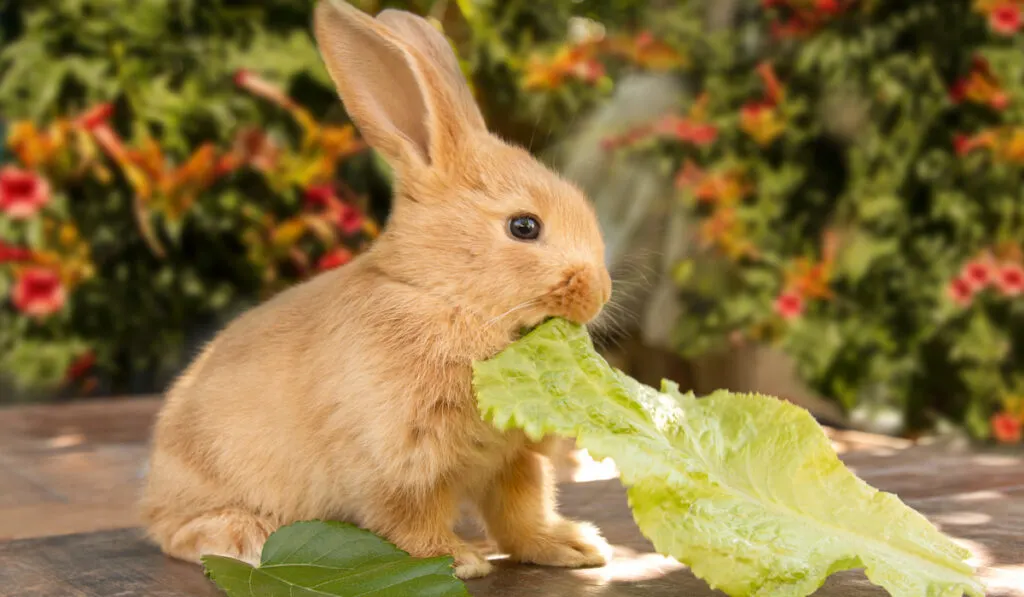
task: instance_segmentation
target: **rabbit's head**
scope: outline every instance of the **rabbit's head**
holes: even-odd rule
[[[521,149],[490,135],[447,39],[426,20],[407,12],[387,9],[374,18],[338,0],[322,0],[316,9],[314,27],[322,56],[347,110],[363,136],[392,166],[396,180],[393,210],[386,230],[372,250],[384,274],[441,298],[466,315],[510,331],[557,315],[583,324],[593,319],[610,297],[611,281],[605,265],[604,244],[593,209],[581,192]]]

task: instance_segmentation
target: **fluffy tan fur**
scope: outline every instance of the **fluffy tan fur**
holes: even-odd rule
[[[315,29],[321,51],[348,111],[369,142],[395,166],[397,181],[392,219],[372,249],[348,265],[291,288],[235,320],[218,335],[170,389],[155,429],[149,475],[141,505],[150,536],[171,556],[195,562],[204,554],[222,554],[256,563],[267,535],[280,526],[304,519],[344,519],[374,531],[415,556],[454,555],[459,577],[486,575],[492,566],[451,530],[463,499],[476,505],[490,535],[512,558],[531,563],[573,567],[603,564],[608,548],[594,528],[558,516],[545,446],[530,443],[521,433],[501,433],[480,419],[471,387],[471,361],[491,356],[508,344],[520,329],[554,315],[588,323],[609,299],[612,285],[603,263],[604,244],[591,208],[579,191],[518,149],[489,134],[443,36],[419,17],[389,9],[374,19],[341,2],[324,0],[316,9]],[[508,218],[519,213],[536,214],[544,227],[535,242],[516,241],[507,233]]]

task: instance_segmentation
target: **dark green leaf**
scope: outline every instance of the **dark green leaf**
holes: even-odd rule
[[[231,597],[305,597],[320,596],[343,597],[405,597],[409,596],[438,597],[468,596],[464,584],[454,576],[451,557],[417,559],[370,532],[345,523],[337,522],[310,521],[297,523],[281,528],[270,536],[264,547],[260,566],[256,568],[234,559],[217,556],[205,556],[203,562],[208,576]]]

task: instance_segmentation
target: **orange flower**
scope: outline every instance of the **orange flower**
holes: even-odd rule
[[[355,130],[352,125],[345,125],[341,126],[326,126],[321,129],[320,134],[320,145],[325,154],[334,159],[338,159],[356,152],[363,148],[363,144],[357,139]]]
[[[62,309],[66,301],[66,293],[59,274],[55,270],[47,268],[29,267],[18,272],[12,295],[12,301],[17,309],[34,318],[42,318],[50,315]]]
[[[146,174],[138,165],[120,137],[108,123],[101,122],[94,125],[90,132],[93,138],[100,147],[121,169],[125,177],[134,190],[139,200],[144,201],[152,196],[153,184]]]
[[[192,206],[201,192],[214,183],[219,171],[218,166],[220,162],[216,155],[214,146],[208,142],[196,149],[186,162],[174,170],[161,176],[160,182],[164,211],[173,220],[180,219]]]
[[[304,219],[298,218],[294,218],[281,223],[273,228],[271,235],[271,241],[273,245],[280,249],[290,248],[305,234],[308,228],[308,224]]]
[[[1019,244],[1012,241],[1002,241],[997,243],[993,248],[994,255],[1002,261],[1005,262],[1019,263],[1024,262],[1024,251]]]
[[[997,110],[1004,110],[1009,104],[1009,98],[992,72],[988,61],[982,57],[976,56],[972,62],[972,67],[967,77],[954,83],[949,92],[950,98],[955,104],[966,100],[975,103],[988,105]]]
[[[658,133],[668,136],[699,146],[711,144],[717,139],[718,131],[714,125],[697,122],[692,119],[671,115],[664,118],[655,125],[655,129]]]
[[[6,166],[0,170],[0,212],[12,219],[27,219],[36,214],[44,205],[50,201],[50,184],[39,175],[10,166]]]
[[[670,45],[655,38],[651,32],[645,31],[632,38],[622,38],[612,41],[610,45],[613,53],[620,55],[633,62],[639,66],[646,69],[660,71],[670,70],[685,65],[686,61],[683,55],[678,52]]]
[[[604,76],[604,67],[595,58],[597,46],[592,40],[577,45],[560,47],[552,59],[548,60],[537,55],[531,56],[527,64],[522,84],[525,90],[554,89],[560,86],[567,78],[572,77],[591,83],[595,82]]]
[[[235,74],[233,78],[236,85],[246,90],[255,95],[268,100],[287,110],[296,110],[301,109],[281,88],[265,80],[248,70],[244,69],[239,69]]]
[[[103,103],[92,108],[77,118],[76,124],[87,130],[91,130],[102,123],[106,123],[113,114],[114,108],[112,104],[108,103]]]
[[[830,257],[816,263],[804,258],[797,260],[787,274],[787,287],[793,289],[803,297],[819,299],[832,299],[834,294],[829,286],[830,284],[832,263]]]
[[[1015,444],[1020,442],[1022,437],[1021,421],[1006,412],[994,415],[991,420],[991,426],[993,435],[998,442],[1006,444]]]
[[[676,185],[680,188],[690,188],[697,202],[730,206],[734,205],[744,198],[751,190],[750,185],[744,182],[740,171],[734,169],[708,174],[688,160],[676,175]]]
[[[996,147],[999,157],[1010,163],[1019,164],[1024,164],[1024,129],[1015,129]]]
[[[51,125],[47,130],[39,130],[30,122],[17,122],[13,124],[7,138],[7,143],[24,167],[33,170],[51,166],[56,160],[60,152],[64,150],[68,143],[71,127],[66,121],[58,120]]]
[[[163,177],[167,166],[166,159],[158,143],[150,137],[146,137],[142,143],[142,147],[138,149],[125,149],[125,153],[127,161],[136,166],[152,181],[160,181]]]
[[[701,222],[699,233],[702,245],[706,247],[715,246],[731,259],[736,259],[753,254],[753,248],[745,237],[745,228],[739,219],[735,208],[730,206],[717,206],[709,218]]]
[[[955,136],[953,142],[955,152],[961,156],[965,155],[977,149],[984,148],[995,149],[997,145],[997,139],[995,133],[991,131],[984,131],[973,136],[968,136],[960,134]]]
[[[675,176],[675,187],[682,188],[693,187],[699,184],[703,180],[706,175],[704,171],[691,160],[687,159],[679,170]]]
[[[740,117],[740,127],[745,132],[761,146],[767,146],[784,132],[784,124],[775,107],[764,102],[752,102],[743,106]]]
[[[773,66],[768,62],[761,62],[755,70],[762,80],[765,91],[766,102],[774,106],[782,102],[785,97],[785,90],[775,74]]]

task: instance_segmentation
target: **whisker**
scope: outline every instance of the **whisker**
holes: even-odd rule
[[[538,298],[532,298],[518,305],[499,315],[492,318],[484,323],[483,329],[485,330],[497,323],[504,318],[518,311],[534,305],[541,300]]]

